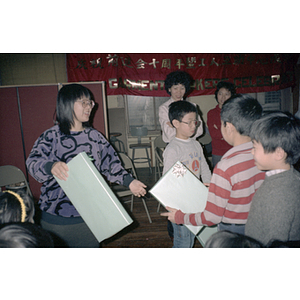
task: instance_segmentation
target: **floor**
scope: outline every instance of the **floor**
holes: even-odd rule
[[[102,248],[171,248],[173,245],[172,241],[168,234],[167,227],[167,221],[166,217],[159,216],[161,212],[166,211],[161,205],[159,214],[157,211],[158,203],[150,194],[149,196],[145,198],[146,202],[152,221],[150,224],[144,208],[144,207],[140,198],[135,197],[134,202],[133,213],[130,212],[130,205],[124,202],[124,205],[134,221],[133,223],[114,236],[106,240],[101,243]],[[154,169],[151,175],[148,168],[136,168],[138,179],[145,183],[149,190],[155,183]],[[202,248],[200,243],[196,238],[194,248]]]

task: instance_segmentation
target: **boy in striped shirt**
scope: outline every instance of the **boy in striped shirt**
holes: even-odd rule
[[[224,103],[221,112],[221,130],[223,137],[233,148],[226,152],[214,169],[210,184],[206,207],[203,212],[193,213],[185,213],[174,208],[166,207],[169,212],[160,214],[166,216],[172,222],[177,224],[213,226],[218,223],[218,230],[226,230],[243,234],[253,196],[264,180],[265,174],[256,167],[253,157],[251,153],[253,145],[249,136],[252,123],[261,117],[262,113],[262,108],[258,101],[247,95],[236,95]]]

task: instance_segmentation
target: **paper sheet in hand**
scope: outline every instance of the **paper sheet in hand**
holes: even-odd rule
[[[93,233],[99,242],[112,236],[133,222],[132,220],[120,202],[110,188],[102,176],[84,151],[75,157],[67,164],[69,169],[67,181],[60,180],[55,177],[57,181],[60,185],[87,225]]]
[[[180,162],[178,161],[168,172],[164,174],[149,192],[165,207],[167,206],[178,209],[185,213],[196,213],[204,210],[205,209],[208,193],[208,188],[190,171]],[[190,231],[196,235],[201,230],[203,226],[199,226],[185,225]]]

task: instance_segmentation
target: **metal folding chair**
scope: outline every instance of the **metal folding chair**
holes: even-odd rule
[[[134,197],[135,197],[131,191],[127,188],[120,185],[115,185],[111,187],[113,188],[112,189],[119,198],[120,198],[131,195],[131,199],[127,201],[124,201],[124,203],[130,202],[131,204],[130,209],[132,213],[133,209],[133,205]],[[132,160],[124,153],[118,153],[119,156],[123,164],[123,166],[126,170],[132,174],[135,179],[138,179],[137,176]],[[146,203],[144,197],[140,197],[143,203],[147,216],[149,220],[149,223],[153,223],[152,222]]]
[[[10,185],[14,185],[21,184],[18,186],[22,187],[22,186],[26,187],[26,190],[28,194],[32,197],[32,193],[29,186],[26,178],[23,172],[18,168],[14,166],[10,165],[6,165],[4,166],[0,166],[0,187],[5,187]]]

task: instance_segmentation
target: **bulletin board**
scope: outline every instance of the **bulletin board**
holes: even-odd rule
[[[34,143],[43,132],[54,125],[56,101],[58,91],[64,84],[33,85],[0,87],[0,165],[13,165],[21,169],[27,178],[35,200],[39,200],[41,184],[27,173],[25,162],[32,148]],[[107,138],[108,134],[107,109],[106,107],[105,82],[78,82],[91,90],[96,104],[93,113],[93,127],[99,131]]]

